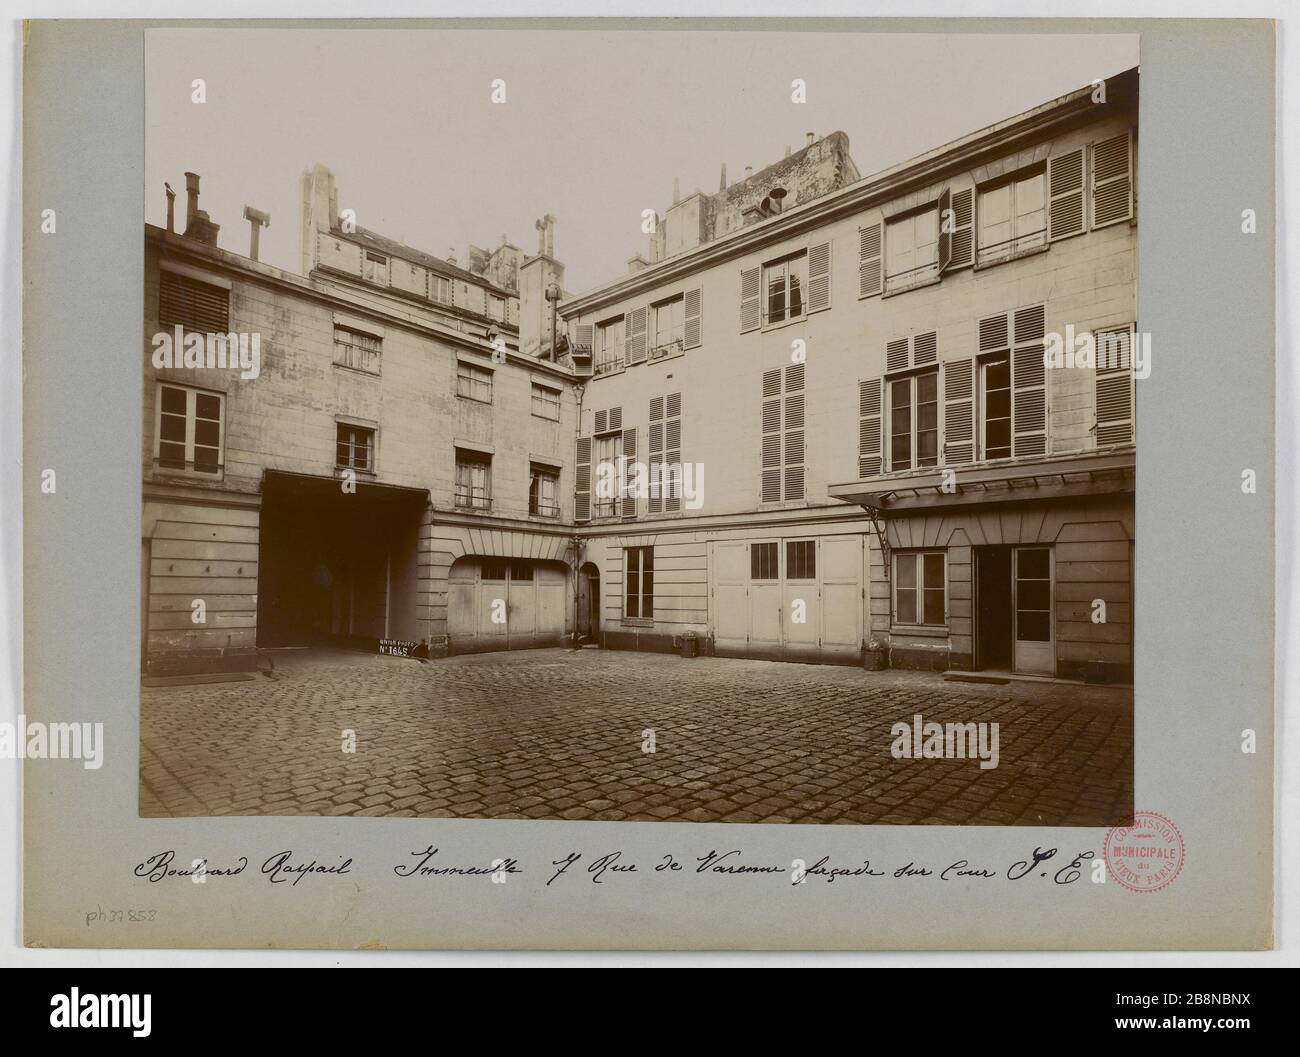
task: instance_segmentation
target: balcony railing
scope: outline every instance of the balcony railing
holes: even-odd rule
[[[472,488],[468,489],[458,488],[455,493],[455,505],[461,508],[481,510],[491,510],[492,500],[486,489],[478,488]]]
[[[652,360],[663,358],[682,352],[684,348],[683,340],[679,338],[675,338],[651,348],[649,352],[649,359]]]
[[[625,361],[623,357],[614,357],[596,362],[594,366],[594,375],[597,376],[614,372],[622,369],[625,365]]]

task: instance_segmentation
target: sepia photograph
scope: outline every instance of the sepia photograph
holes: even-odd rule
[[[688,822],[1128,826],[1133,816],[1134,547],[1138,393],[1151,361],[1137,318],[1138,49],[1136,36],[161,29],[146,32],[139,814],[143,816],[294,815]]]

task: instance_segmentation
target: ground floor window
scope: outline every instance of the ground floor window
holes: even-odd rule
[[[625,617],[635,619],[653,619],[654,556],[653,547],[633,547],[624,549],[625,567]]]
[[[896,624],[944,626],[946,621],[945,555],[943,551],[894,553],[894,606],[893,619]]]

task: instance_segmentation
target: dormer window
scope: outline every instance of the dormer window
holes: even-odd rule
[[[388,286],[389,277],[389,262],[386,256],[367,250],[363,263],[363,277],[368,281],[379,285]]]

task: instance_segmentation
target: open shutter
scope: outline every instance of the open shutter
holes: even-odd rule
[[[646,360],[647,350],[647,311],[644,306],[629,312],[625,317],[625,350],[628,364],[638,363]]]
[[[1083,147],[1065,154],[1048,159],[1049,219],[1049,240],[1054,241],[1083,233],[1085,229],[1084,200],[1084,175],[1085,153]]]
[[[624,520],[631,520],[637,516],[636,487],[633,470],[637,463],[637,432],[635,428],[623,430],[622,440],[623,485],[620,506],[620,511]]]
[[[781,411],[782,373],[780,367],[763,373],[763,397],[761,409],[761,501],[765,503],[781,501],[782,462],[781,441]]]
[[[831,242],[826,242],[813,245],[808,250],[808,298],[807,311],[811,313],[827,309],[831,306]]]
[[[944,393],[944,465],[955,465],[974,462],[974,360],[965,360],[946,362],[943,367]]]
[[[1047,430],[1046,383],[1043,356],[1043,339],[1045,335],[1045,310],[1043,305],[1019,310],[1014,313],[1013,332],[1015,344],[1012,355],[1012,389],[1013,457],[1046,453]]]
[[[607,410],[599,410],[594,412],[594,433],[597,435],[603,434],[609,431]]]
[[[744,333],[758,329],[761,325],[761,300],[760,267],[756,267],[749,269],[742,269],[741,274],[740,309],[740,332]]]
[[[859,228],[859,298],[880,294],[882,290],[882,224],[877,222]]]
[[[1131,444],[1134,439],[1134,376],[1132,368],[1132,327],[1121,327],[1098,332],[1095,336],[1096,348],[1095,397],[1096,415],[1095,432],[1097,448]]]
[[[663,509],[664,418],[664,397],[655,397],[650,400],[648,435],[648,456],[647,461],[650,473],[649,493],[647,500],[647,513],[660,513]]]
[[[971,266],[974,258],[973,218],[973,188],[967,188],[953,194],[951,198],[953,229],[951,236],[950,251],[947,266],[941,270],[952,271]]]
[[[951,233],[952,222],[951,209],[951,193],[946,187],[939,195],[937,206],[939,221],[939,230],[937,250],[937,265],[939,274],[944,272],[950,264],[952,248]]]
[[[694,288],[684,292],[684,348],[689,349],[697,347],[702,343],[702,292],[700,288]]]
[[[784,428],[784,500],[800,500],[805,498],[805,470],[804,465],[805,443],[805,407],[804,382],[805,368],[802,363],[785,367]]]
[[[860,415],[858,472],[860,478],[874,477],[883,471],[882,454],[882,378],[873,378],[859,382],[859,409]]]
[[[1132,191],[1132,157],[1130,135],[1126,132],[1093,145],[1091,173],[1092,183],[1092,228],[1095,229],[1130,219],[1133,214]]]
[[[890,372],[907,369],[909,365],[909,357],[910,339],[902,338],[887,343],[886,358],[886,370]]]
[[[575,467],[574,522],[585,522],[590,520],[591,458],[591,437],[578,437],[576,440]]]
[[[621,406],[610,408],[608,412],[608,432],[614,432],[621,431],[622,427]]]
[[[577,355],[583,355],[594,356],[594,324],[578,324],[575,329],[575,343],[572,352]]]
[[[665,494],[664,507],[668,513],[681,510],[682,487],[681,444],[681,393],[667,395],[665,406],[664,436],[665,452],[665,461],[669,468],[668,487]]]

